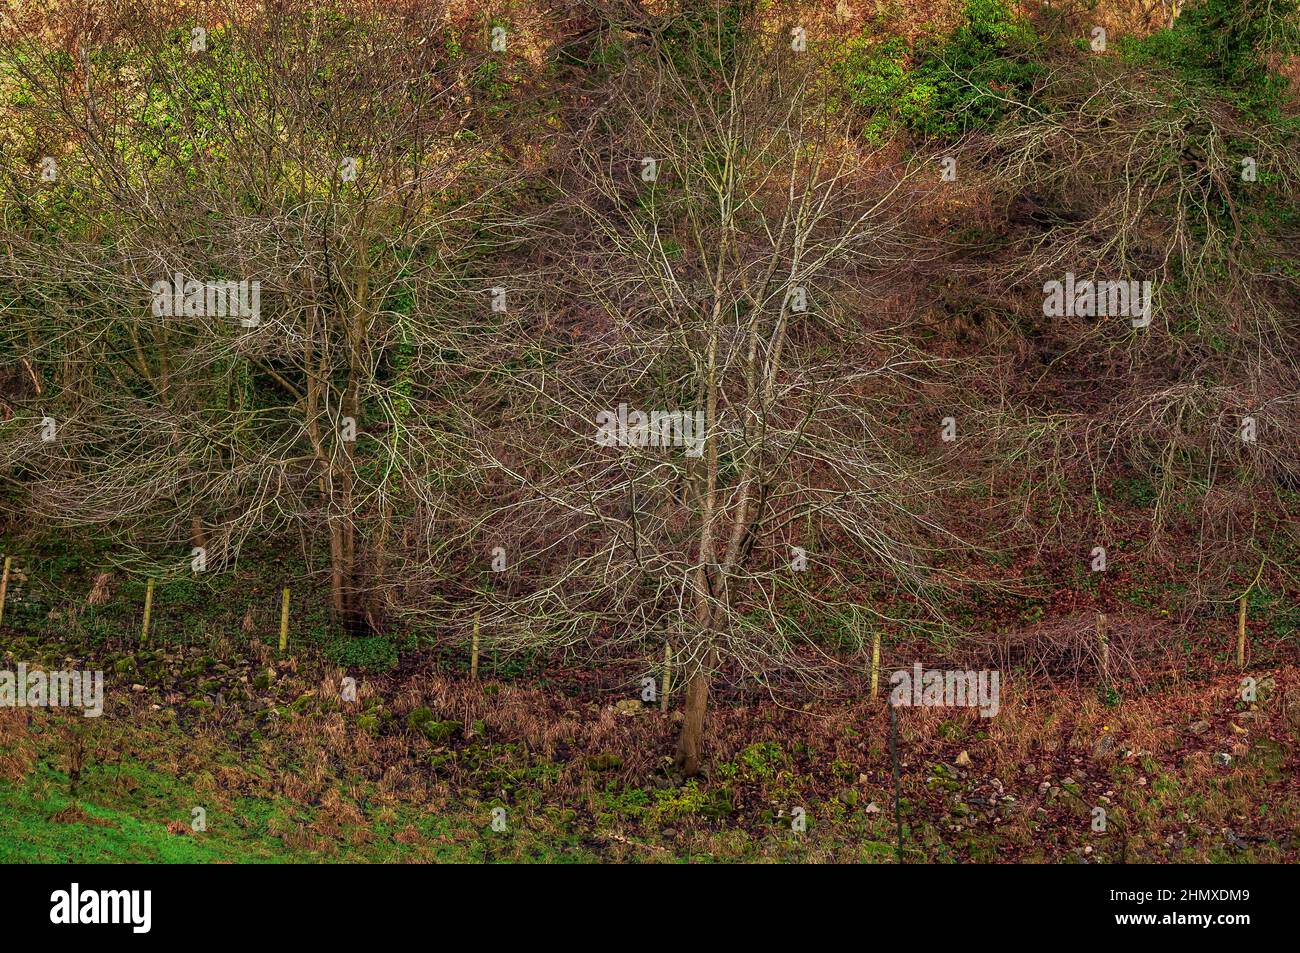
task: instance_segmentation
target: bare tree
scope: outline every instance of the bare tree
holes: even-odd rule
[[[73,12],[66,53],[48,48],[42,21],[8,21],[6,75],[22,101],[6,174],[5,283],[13,289],[4,342],[40,379],[60,367],[58,382],[7,427],[7,471],[28,486],[33,512],[62,522],[101,524],[166,563],[168,548],[186,537],[224,566],[252,536],[265,541],[284,529],[327,537],[334,616],[357,632],[377,625],[385,610],[387,548],[401,501],[421,497],[427,432],[411,407],[417,396],[410,370],[425,348],[441,354],[471,219],[496,186],[483,162],[494,136],[472,94],[489,39],[484,22],[437,3],[416,2],[385,10],[350,4],[274,5],[261,11],[211,6],[192,19],[175,11],[118,11],[116,19],[89,4]],[[40,441],[42,417],[56,420],[58,440]],[[242,311],[220,296],[227,283],[238,286]]]
[[[909,461],[890,447],[907,424],[900,410],[943,365],[907,347],[891,316],[875,313],[871,282],[925,252],[905,231],[909,177],[854,141],[813,50],[792,45],[791,30],[720,4],[708,18],[671,20],[589,116],[558,185],[566,200],[536,268],[550,275],[546,327],[532,327],[532,366],[503,382],[514,396],[484,424],[494,435],[478,444],[482,481],[496,501],[470,529],[482,553],[494,547],[510,554],[509,580],[479,592],[485,624],[505,646],[541,644],[580,652],[594,641],[654,657],[663,641],[672,643],[686,679],[685,716],[676,758],[687,775],[700,770],[710,687],[721,672],[767,684],[784,669],[804,683],[822,682],[842,664],[787,620],[790,600],[801,600],[852,629],[856,614],[844,592],[860,571],[877,570],[929,603],[942,578],[928,564],[958,541],[920,511],[947,482],[940,474],[940,418],[925,421],[936,455]]]

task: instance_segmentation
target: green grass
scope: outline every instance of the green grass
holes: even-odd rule
[[[577,840],[554,830],[538,831],[521,825],[522,811],[514,811],[512,830],[493,832],[490,827],[490,805],[440,814],[407,804],[365,810],[361,823],[341,826],[330,836],[318,836],[312,844],[296,843],[291,833],[311,829],[321,810],[280,797],[236,797],[227,802],[201,793],[187,780],[137,762],[85,767],[76,797],[71,796],[68,775],[40,762],[19,785],[0,782],[0,863],[201,863],[438,862],[471,863],[496,860],[557,863],[593,859]],[[206,808],[206,831],[191,831],[191,811],[196,805]]]
[[[0,784],[0,831],[0,863],[120,863],[124,862],[183,863],[286,861],[295,858],[278,840],[258,838],[227,824],[211,824],[207,833],[192,835],[169,833],[164,804],[173,808],[171,820],[189,819],[189,807],[200,800],[194,792],[166,775],[137,766],[124,767],[118,779],[111,778],[112,769],[92,770],[85,786],[91,790],[73,800],[68,794],[68,777],[46,766],[38,766],[21,786]],[[129,805],[104,794],[114,788],[122,776],[139,784]],[[55,820],[56,814],[74,805],[85,814],[85,820]]]

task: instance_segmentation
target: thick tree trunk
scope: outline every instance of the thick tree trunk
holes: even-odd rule
[[[345,587],[344,575],[343,538],[335,518],[332,514],[328,517],[331,572],[331,597],[332,621],[340,625],[345,623],[346,608],[344,591]]]
[[[675,763],[685,777],[692,777],[698,774],[702,765],[703,749],[703,736],[711,676],[706,671],[699,671],[690,678],[687,686],[684,721],[679,738]]]

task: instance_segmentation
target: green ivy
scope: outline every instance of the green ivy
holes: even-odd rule
[[[850,41],[848,52],[840,66],[840,75],[851,103],[867,114],[866,136],[875,140],[900,127],[924,137],[952,138],[970,130],[988,128],[1000,121],[1015,104],[1029,102],[1034,82],[1043,70],[1036,59],[1042,45],[1030,25],[1009,10],[1004,0],[969,0],[961,24],[948,36],[924,38],[911,45],[900,36],[881,41],[865,36]]]
[[[1300,50],[1300,28],[1297,24],[1297,0],[1279,0],[1266,4],[1244,0],[1200,0],[1187,6],[1173,26],[1144,38],[1122,40],[1119,47],[1122,56],[1131,62],[1158,65],[1168,69],[1189,85],[1209,87],[1246,112],[1273,112],[1286,86],[1286,80],[1269,69],[1268,60],[1271,53],[1293,53]]]

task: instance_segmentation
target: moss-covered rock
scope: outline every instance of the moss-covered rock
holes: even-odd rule
[[[421,734],[434,744],[444,744],[450,742],[460,728],[460,723],[456,721],[440,721],[436,719],[431,709],[423,706],[412,711],[407,718],[407,726],[409,730]]]

